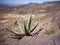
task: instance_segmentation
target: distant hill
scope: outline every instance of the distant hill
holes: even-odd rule
[[[31,3],[22,5],[14,6],[1,5],[0,6],[0,13],[10,13],[23,14],[27,14],[31,13],[35,14],[48,13],[54,13],[58,11],[60,11],[60,1],[53,1],[55,2],[50,2],[38,3]]]

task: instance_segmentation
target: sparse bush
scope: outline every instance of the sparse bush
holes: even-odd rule
[[[50,29],[48,30],[47,30],[44,32],[42,33],[44,34],[51,35],[49,34],[54,34],[56,32],[54,30]]]

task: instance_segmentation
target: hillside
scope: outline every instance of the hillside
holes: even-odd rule
[[[57,2],[50,2],[38,3],[31,3],[22,5],[14,6],[8,7],[10,6],[0,6],[0,13],[9,13],[22,14],[27,14],[31,13],[35,14],[48,13],[54,13],[58,11],[60,11],[60,1],[55,1]]]

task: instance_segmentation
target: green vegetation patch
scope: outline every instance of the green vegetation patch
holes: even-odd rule
[[[51,35],[49,34],[54,34],[56,32],[54,30],[50,29],[49,29],[44,32],[42,33],[44,34]]]

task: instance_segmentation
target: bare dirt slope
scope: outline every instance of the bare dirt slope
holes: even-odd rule
[[[59,19],[60,15],[57,15],[58,14],[60,13],[59,11],[57,14],[56,12],[56,15],[48,16],[48,18],[41,20],[43,21],[39,20],[39,24],[37,28],[37,30],[41,28],[43,28],[42,32],[41,30],[39,34],[39,35],[32,37],[34,36],[27,36],[29,37],[26,36],[24,37],[20,40],[19,41],[15,39],[9,38],[8,39],[6,34],[3,39],[6,38],[5,42],[0,42],[0,45],[60,45],[60,30],[58,24],[60,24],[59,21],[60,17]],[[56,32],[55,33],[50,35],[45,34],[41,34],[46,30],[48,29],[52,29]],[[25,20],[27,18],[28,19],[27,17],[30,17],[28,15],[26,16],[27,15],[23,16],[20,15],[23,20]],[[35,17],[36,19],[35,20],[40,16],[37,16],[36,18],[36,15]],[[8,23],[9,25],[9,20]],[[4,27],[3,30],[5,29]],[[34,19],[34,16],[33,17]],[[11,21],[11,20],[10,19],[10,21]],[[5,26],[6,26],[6,25],[5,24]],[[4,32],[5,32],[5,31],[4,30]],[[24,18],[24,17],[25,17],[25,18]]]

